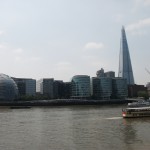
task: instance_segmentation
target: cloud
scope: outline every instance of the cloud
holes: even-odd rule
[[[23,53],[24,50],[22,48],[18,48],[14,50],[13,51],[13,52],[18,54]]]
[[[104,48],[104,44],[102,43],[91,42],[87,43],[84,47],[84,49],[100,49]]]
[[[98,58],[95,57],[97,56],[89,55],[83,55],[81,58],[88,61],[92,61]]]
[[[123,19],[123,15],[122,14],[118,14],[113,17],[113,18],[115,21],[119,23],[122,22]]]
[[[36,57],[31,57],[30,60],[33,61],[40,61],[41,59],[41,57],[38,57],[34,56]]]
[[[140,0],[143,1],[145,6],[150,6],[150,0]]]
[[[22,58],[18,56],[17,56],[13,59],[17,62],[21,62],[22,60]]]
[[[133,3],[134,1],[133,6],[132,12],[135,13],[136,13],[141,9],[145,9],[145,7],[149,7],[150,5],[150,0],[134,0]]]
[[[0,31],[0,35],[3,35],[4,33],[4,31]]]
[[[142,31],[140,31],[144,28],[150,26],[150,18],[145,18],[147,19],[139,20],[138,22],[131,24],[126,27],[126,30],[130,32],[144,33],[146,32]]]
[[[0,44],[0,49],[5,49],[6,47],[6,45],[2,44]]]
[[[72,66],[70,62],[69,62],[60,62],[55,65],[57,70],[62,70],[60,71],[69,70],[73,67]]]
[[[150,4],[150,0],[134,0],[134,5],[139,7],[139,6],[143,5],[144,6],[149,6]]]

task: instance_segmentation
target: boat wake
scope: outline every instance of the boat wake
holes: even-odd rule
[[[113,120],[122,119],[122,117],[112,117],[108,118],[104,118],[107,120]]]

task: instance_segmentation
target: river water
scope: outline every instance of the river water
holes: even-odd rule
[[[150,118],[143,118],[123,119],[121,116],[121,110],[123,105],[107,105],[105,106],[74,106],[52,107],[34,107],[30,109],[16,109],[0,108],[0,150],[117,150],[150,150]]]

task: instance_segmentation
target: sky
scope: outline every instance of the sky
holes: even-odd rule
[[[70,81],[74,75],[88,75],[92,77],[96,76],[96,72],[102,68],[103,68],[105,72],[110,71],[115,71],[115,75],[118,76],[120,43],[121,31],[122,26],[125,27],[131,60],[135,83],[146,85],[147,82],[150,82],[150,75],[146,70],[146,69],[150,71],[150,63],[149,65],[150,57],[150,0],[0,0],[0,73],[3,73],[13,77],[22,78],[32,78],[37,80],[41,78],[53,78],[56,80]]]

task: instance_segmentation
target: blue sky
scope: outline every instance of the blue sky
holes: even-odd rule
[[[150,58],[150,9],[150,0],[80,0],[5,0],[0,0],[0,72],[12,76],[38,79],[43,78],[52,78],[59,80],[70,81],[71,77],[78,74],[85,74],[91,76],[91,77],[96,76],[96,71],[102,68],[106,71],[115,71],[117,77],[118,76],[120,43],[121,29],[123,24],[125,26],[132,65],[136,85],[137,84],[145,84],[150,81],[150,75],[145,70],[146,67],[150,71],[149,57]]]

